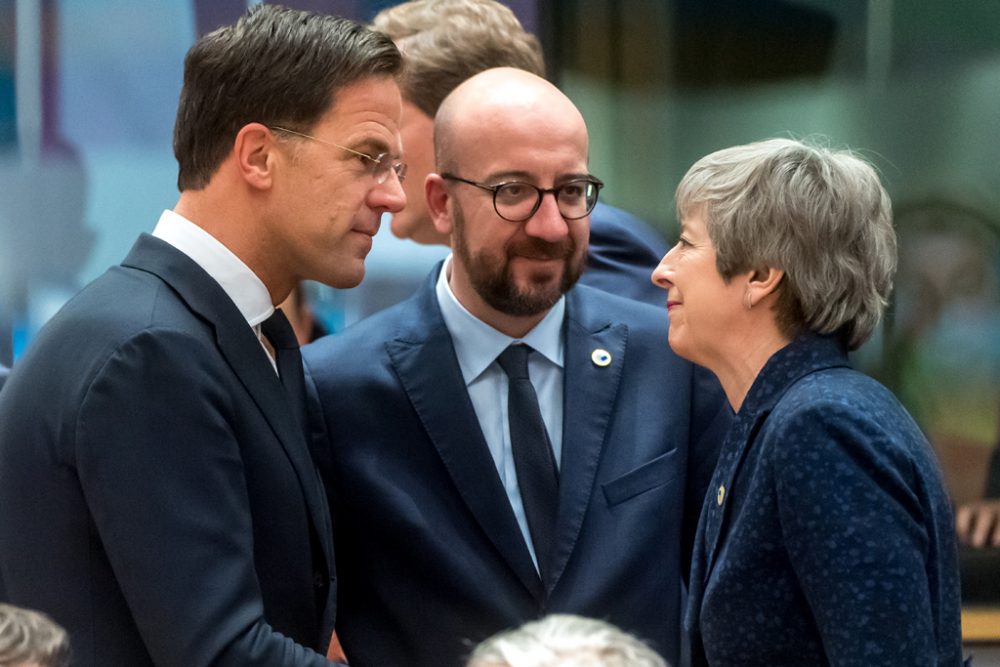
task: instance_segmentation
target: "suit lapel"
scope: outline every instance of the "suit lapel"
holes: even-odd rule
[[[566,340],[564,362],[564,408],[559,507],[556,529],[557,535],[552,562],[550,590],[557,584],[575,547],[587,509],[591,501],[597,471],[624,366],[627,344],[627,326],[622,323],[613,323],[605,316],[593,316],[583,303],[584,293],[578,288],[567,294]],[[608,354],[609,362],[606,366],[601,358],[594,359],[603,352]]]
[[[707,582],[727,532],[727,524],[733,504],[743,499],[733,498],[736,480],[750,450],[774,407],[792,386],[808,375],[825,369],[848,366],[846,354],[833,337],[805,334],[774,354],[759,374],[747,394],[742,407],[723,444],[716,470],[703,510],[705,560],[702,579]],[[713,511],[719,504],[719,489],[724,489],[724,497],[719,511]]]
[[[448,331],[434,295],[434,286],[438,273],[436,268],[430,279],[410,302],[412,309],[402,320],[413,324],[385,345],[397,375],[460,496],[482,529],[528,590],[539,600],[542,595],[541,584],[500,480],[467,391]]]
[[[734,501],[728,497],[734,489],[734,483],[749,450],[770,411],[755,414],[732,427],[722,448],[723,454],[717,466],[717,470],[705,500],[703,521],[705,525],[704,541],[705,545],[705,560],[703,573],[705,581],[711,572],[721,544],[721,537],[725,532],[725,527]],[[719,508],[720,489],[723,489],[723,502]]]
[[[156,275],[176,291],[194,313],[211,324],[214,329],[218,348],[265,418],[280,442],[297,476],[310,513],[320,536],[327,562],[332,562],[332,546],[329,539],[329,514],[320,491],[319,479],[306,447],[304,431],[291,411],[279,379],[254,333],[232,301],[216,281],[191,259],[165,242],[144,233],[122,264]]]

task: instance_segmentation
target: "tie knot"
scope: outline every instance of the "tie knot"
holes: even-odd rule
[[[292,327],[280,308],[276,308],[273,314],[261,324],[261,331],[275,349],[295,349],[299,347],[298,342]]]
[[[509,379],[513,380],[528,379],[528,354],[532,351],[529,346],[522,344],[516,344],[508,347],[497,358],[498,363],[507,375]]]

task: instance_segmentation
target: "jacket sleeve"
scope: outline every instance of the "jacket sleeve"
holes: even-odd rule
[[[836,401],[815,402],[789,416],[772,415],[771,421],[780,425],[769,435],[775,446],[768,448],[784,545],[807,600],[831,664],[883,664],[938,665],[933,604],[928,574],[929,534],[933,521],[918,497],[918,482],[906,446],[900,446],[898,424],[884,414],[881,419]]]
[[[81,486],[112,567],[143,640],[157,665],[192,667],[214,665],[319,667],[335,664],[273,630],[264,619],[261,593],[255,573],[250,508],[241,451],[232,426],[238,415],[218,352],[199,339],[170,330],[146,331],[126,341],[103,366],[90,385],[80,409],[75,436],[77,465]]]
[[[717,378],[707,369],[694,364],[692,376],[690,433],[682,548],[682,572],[686,582],[689,573],[695,536],[708,485],[712,478],[723,442],[733,419],[733,413]]]

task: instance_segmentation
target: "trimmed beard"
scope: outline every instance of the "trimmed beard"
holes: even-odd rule
[[[571,236],[561,242],[553,243],[537,238],[529,238],[502,249],[502,256],[483,251],[473,255],[468,246],[465,236],[465,218],[461,206],[455,201],[453,227],[454,231],[453,250],[456,257],[463,265],[477,294],[493,309],[510,316],[531,316],[543,313],[552,308],[558,300],[576,284],[583,271],[583,256],[577,256],[577,245]],[[556,284],[551,281],[533,284],[526,288],[519,287],[511,274],[509,254],[513,249],[532,256],[564,259],[561,279]]]

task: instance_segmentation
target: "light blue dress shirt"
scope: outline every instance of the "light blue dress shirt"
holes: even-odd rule
[[[513,343],[524,343],[536,351],[529,355],[529,376],[538,397],[541,414],[549,436],[557,467],[561,464],[563,405],[563,376],[564,342],[562,333],[565,310],[565,298],[560,298],[543,319],[522,339],[511,338],[478,319],[459,303],[449,286],[448,277],[452,260],[450,255],[444,263],[436,285],[436,294],[445,324],[450,334],[462,374],[485,439],[525,541],[537,570],[537,561],[517,481],[507,417],[508,378],[496,361],[497,356]]]

